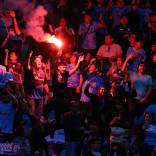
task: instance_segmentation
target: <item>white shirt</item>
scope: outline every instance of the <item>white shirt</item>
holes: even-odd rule
[[[111,46],[105,45],[105,44],[100,47],[98,51],[97,56],[102,57],[108,57],[106,58],[114,57],[118,57],[122,55],[122,50],[120,45],[116,44],[112,43],[114,44],[109,45]]]

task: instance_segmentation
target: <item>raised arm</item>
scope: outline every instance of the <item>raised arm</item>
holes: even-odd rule
[[[127,66],[129,60],[131,60],[135,58],[136,57],[134,53],[132,53],[128,55],[125,61],[122,66],[121,70],[124,71]]]
[[[8,66],[8,56],[9,50],[7,49],[5,49],[5,58],[4,65],[7,66]]]
[[[122,72],[125,71],[126,68],[129,60],[128,57],[123,64],[121,70]]]
[[[28,70],[32,69],[31,68],[30,62],[33,52],[34,51],[31,51],[28,58]]]
[[[76,72],[79,67],[81,61],[82,62],[84,60],[84,56],[80,56],[77,63],[74,68],[69,71],[69,75],[71,75]]]
[[[16,34],[19,35],[21,34],[21,32],[18,25],[16,18],[15,13],[14,11],[10,11],[10,16],[12,17],[13,21]]]

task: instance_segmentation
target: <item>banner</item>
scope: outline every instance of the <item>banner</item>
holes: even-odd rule
[[[20,154],[20,145],[19,144],[9,143],[0,143],[0,155],[16,155],[16,156]]]

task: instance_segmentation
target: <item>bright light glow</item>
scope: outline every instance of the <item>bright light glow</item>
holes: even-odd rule
[[[54,36],[56,35],[51,36],[47,37],[47,41],[48,43],[52,43],[56,45],[59,49],[62,47],[62,43],[60,39],[59,41],[59,39]]]

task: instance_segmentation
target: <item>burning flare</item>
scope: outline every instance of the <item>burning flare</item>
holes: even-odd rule
[[[48,43],[52,43],[56,45],[59,49],[62,47],[62,43],[60,39],[59,41],[59,39],[55,37],[55,35],[51,36],[48,36],[46,40]]]

